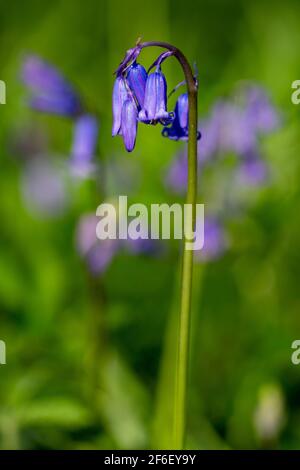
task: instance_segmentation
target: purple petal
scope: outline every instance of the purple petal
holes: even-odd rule
[[[128,93],[125,82],[123,77],[117,77],[114,84],[113,93],[113,119],[112,136],[116,136],[116,135],[120,134],[121,128],[121,118],[123,105],[127,97]]]
[[[121,119],[121,129],[124,143],[127,151],[130,152],[132,151],[135,145],[137,130],[137,108],[135,103],[132,97],[129,94],[127,99],[123,105]]]
[[[166,80],[164,76],[161,72],[156,71],[148,76],[145,92],[145,96],[143,109],[139,112],[139,119],[140,121],[148,123],[152,121],[166,120],[170,120],[170,113],[167,112],[167,87]]]
[[[127,76],[126,78],[130,88],[138,103],[140,108],[142,108],[144,103],[145,91],[146,84],[147,78],[147,73],[144,67],[138,63],[134,63],[129,67]]]
[[[189,94],[186,93],[182,94],[178,97],[176,109],[178,114],[179,123],[182,129],[189,127],[188,126],[188,108],[189,110],[188,103],[188,95]]]

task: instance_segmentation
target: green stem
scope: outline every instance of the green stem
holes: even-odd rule
[[[173,52],[174,57],[178,60],[183,70],[187,84],[189,108],[189,128],[188,151],[188,182],[186,200],[186,204],[192,205],[192,213],[189,214],[189,220],[185,220],[185,227],[189,229],[189,233],[185,233],[182,268],[181,301],[181,305],[179,323],[179,333],[175,394],[174,419],[174,449],[183,449],[185,444],[186,424],[186,414],[187,392],[190,339],[191,302],[192,294],[193,258],[193,251],[187,249],[188,242],[191,241],[191,230],[195,228],[196,210],[197,186],[197,85],[190,65],[183,53],[175,47],[167,43],[154,41],[139,44],[140,48],[155,46],[164,48]]]
[[[187,249],[187,237],[184,242],[182,273],[181,298],[181,305],[179,327],[179,338],[177,362],[177,378],[175,398],[174,427],[174,445],[176,449],[183,449],[185,444],[186,416],[187,389],[188,379],[189,350],[190,336],[192,286],[193,268],[193,251]],[[193,220],[184,220],[188,227],[195,228],[195,223],[197,188],[197,93],[189,93],[189,130],[188,153],[188,186],[186,200],[186,204],[191,204],[193,208],[191,216]]]

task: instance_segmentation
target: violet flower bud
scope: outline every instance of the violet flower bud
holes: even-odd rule
[[[165,123],[170,123],[173,119],[172,113],[167,113],[167,85],[165,77],[160,70],[156,70],[155,72],[150,74],[147,79],[145,92],[144,105],[138,116],[139,120],[148,124],[154,124],[158,121]]]
[[[144,106],[145,89],[148,75],[144,67],[138,63],[134,62],[129,68],[127,74],[126,79],[131,90],[133,94],[136,99],[140,109]]]

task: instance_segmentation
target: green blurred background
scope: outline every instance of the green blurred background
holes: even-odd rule
[[[75,250],[75,229],[81,214],[94,211],[101,200],[97,198],[95,181],[68,185],[68,207],[57,217],[43,217],[29,210],[24,202],[20,185],[24,164],[12,143],[22,128],[30,127],[46,133],[49,147],[58,165],[68,158],[72,125],[63,119],[38,115],[24,105],[24,90],[18,77],[23,54],[33,52],[53,63],[73,82],[100,117],[99,156],[109,164],[110,159],[134,177],[129,191],[133,200],[146,203],[172,200],[162,185],[163,172],[181,145],[161,138],[157,128],[140,128],[134,154],[126,155],[121,139],[111,139],[111,94],[114,71],[126,51],[137,39],[169,41],[183,50],[191,61],[196,61],[199,71],[199,113],[204,116],[216,99],[230,93],[241,80],[253,80],[265,86],[284,117],[282,129],[264,140],[264,153],[272,171],[272,183],[249,194],[251,201],[242,217],[228,225],[232,246],[220,260],[197,266],[193,310],[191,378],[188,405],[188,447],[196,449],[300,448],[300,368],[291,363],[291,343],[300,336],[300,308],[299,289],[300,267],[300,159],[300,108],[291,104],[291,83],[300,77],[300,6],[298,1],[234,0],[154,0],[142,3],[136,0],[53,0],[47,3],[34,0],[7,2],[0,0],[0,78],[7,83],[7,104],[0,107],[1,188],[0,209],[0,338],[7,344],[7,365],[0,365],[0,446],[4,449],[92,449],[170,448],[170,410],[173,371],[179,256],[175,253],[155,258],[120,254],[101,278],[93,279]],[[171,87],[181,81],[181,71],[173,60],[164,69]],[[106,187],[109,198],[119,194],[119,187],[113,182]],[[144,51],[145,64],[155,58],[155,52]]]

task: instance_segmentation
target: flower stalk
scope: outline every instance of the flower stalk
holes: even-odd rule
[[[179,325],[174,408],[174,438],[173,443],[174,449],[183,449],[185,444],[187,390],[190,341],[190,328],[193,267],[193,251],[188,248],[188,243],[192,241],[196,220],[197,176],[197,141],[200,137],[197,127],[197,98],[198,86],[191,67],[183,53],[176,47],[168,43],[155,41],[145,42],[138,41],[136,46],[128,51],[116,72],[117,77],[116,81],[124,78],[130,68],[135,62],[142,49],[149,47],[158,47],[165,50],[150,68],[156,66],[156,72],[148,76],[147,81],[144,81],[144,77],[140,75],[140,82],[145,88],[145,97],[142,109],[139,109],[138,120],[147,124],[154,124],[158,122],[166,126],[173,122],[173,128],[164,127],[163,135],[179,140],[188,140],[188,176],[186,202],[192,209],[189,214],[189,219],[185,221],[185,234],[182,267],[181,294]],[[167,112],[166,105],[167,92],[165,79],[160,70],[161,63],[170,56],[174,56],[180,64],[184,73],[188,99],[188,129],[181,129],[181,124],[187,120]],[[137,127],[125,115],[121,119],[124,123],[122,130],[122,135],[127,151],[133,151]],[[113,96],[115,103],[115,115],[119,116],[120,108],[125,106],[122,100],[118,103],[118,95],[116,91]],[[137,107],[141,105],[136,97]]]
[[[187,242],[192,238],[191,232],[195,226],[197,187],[197,141],[198,137],[197,126],[197,83],[195,79],[190,65],[183,53],[175,47],[167,43],[159,42],[146,42],[139,44],[141,48],[152,46],[162,47],[172,52],[174,57],[179,61],[184,73],[187,86],[189,111],[188,128],[188,178],[186,200],[186,204],[190,204],[192,208],[191,219],[187,221],[187,228],[189,228],[190,234],[186,232],[184,243],[182,266],[181,297],[178,340],[177,365],[175,392],[174,415],[174,449],[183,449],[185,444],[186,418],[188,374],[190,339],[191,303],[192,295],[193,259],[193,251],[187,249]]]

